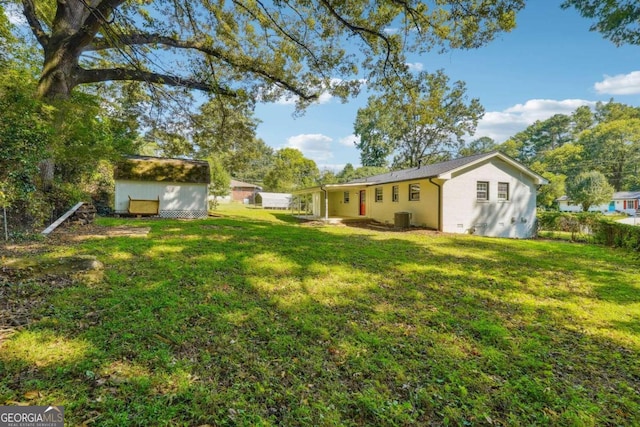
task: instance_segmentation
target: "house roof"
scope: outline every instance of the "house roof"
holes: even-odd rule
[[[530,170],[515,160],[497,151],[494,151],[489,153],[485,153],[464,157],[438,163],[406,169],[354,180],[348,182],[348,184],[354,183],[369,184],[379,184],[428,178],[440,178],[447,179],[451,178],[451,174],[466,167],[476,164],[494,157],[499,158],[505,162],[531,176],[539,185],[547,182],[544,178]]]
[[[147,181],[158,182],[201,183],[210,184],[210,169],[207,161],[183,159],[151,157],[152,156],[128,156],[117,162],[114,169],[114,179],[119,180]]]
[[[271,200],[276,199],[289,199],[293,196],[292,195],[291,193],[282,193],[262,192],[258,192],[257,194],[264,198],[267,198]]]
[[[257,185],[240,181],[231,178],[230,183],[230,187],[235,188],[239,187],[244,188],[250,188],[261,189],[262,187]]]
[[[613,195],[612,199],[616,200],[617,199],[621,200],[626,199],[640,199],[640,191],[624,191],[620,192],[615,192]]]
[[[489,152],[460,158],[438,163],[385,173],[364,178],[355,179],[343,184],[333,184],[323,185],[322,188],[335,190],[343,188],[346,189],[352,186],[367,186],[429,178],[451,179],[453,173],[495,157],[514,167],[532,178],[538,184],[547,184],[547,180],[524,166],[515,160],[497,151]],[[310,190],[308,189],[294,191],[298,195]]]

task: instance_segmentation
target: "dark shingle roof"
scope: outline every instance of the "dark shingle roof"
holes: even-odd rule
[[[492,152],[490,153],[484,153],[433,164],[413,168],[386,173],[365,178],[361,178],[349,181],[349,184],[354,183],[375,183],[380,184],[392,182],[403,181],[436,177],[440,175],[457,169],[466,165],[482,159],[486,157],[490,157],[498,153]]]

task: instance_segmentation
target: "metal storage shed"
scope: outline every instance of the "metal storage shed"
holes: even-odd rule
[[[261,205],[264,209],[290,209],[292,202],[292,195],[288,193],[280,193],[258,192],[255,199],[257,205]]]

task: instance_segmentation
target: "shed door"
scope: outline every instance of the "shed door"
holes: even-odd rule
[[[360,205],[359,214],[363,216],[366,215],[366,190],[360,190],[360,197],[359,195]]]

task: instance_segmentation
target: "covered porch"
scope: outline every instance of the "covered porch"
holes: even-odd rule
[[[368,218],[367,213],[367,190],[366,184],[359,183],[355,184],[330,184],[299,190],[293,192],[292,213],[297,217],[308,220],[317,220],[329,223],[341,223],[351,221],[361,221]]]

